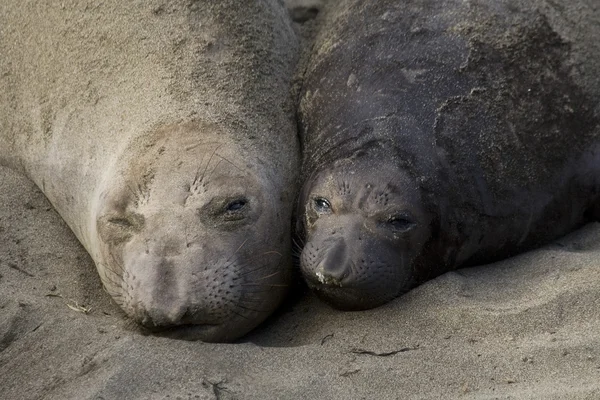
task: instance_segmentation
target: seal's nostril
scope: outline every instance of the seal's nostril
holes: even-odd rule
[[[193,323],[193,320],[194,316],[190,309],[186,307],[179,315],[177,319],[177,325],[181,325]]]
[[[152,331],[156,330],[158,328],[156,324],[149,314],[144,308],[139,307],[135,310],[135,314],[136,315],[132,316],[134,320],[145,328]]]
[[[318,264],[316,270],[319,281],[324,284],[333,284],[340,287],[343,279],[349,276],[349,270],[347,262],[348,257],[347,246],[344,240],[340,239],[331,243],[325,251],[323,257]]]
[[[146,328],[152,331],[157,331],[189,323],[192,319],[187,311],[173,312],[172,310],[146,309],[142,306],[136,311],[135,320]]]
[[[348,268],[344,265],[340,263],[334,264],[329,264],[326,262],[321,261],[318,266],[315,274],[319,282],[323,284],[328,285],[342,286],[342,282],[349,276],[349,272]]]

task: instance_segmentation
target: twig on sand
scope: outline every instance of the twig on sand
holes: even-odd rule
[[[420,347],[418,345],[414,347],[405,347],[400,349],[387,352],[380,352],[380,353],[368,350],[361,349],[359,348],[355,348],[351,350],[351,353],[364,355],[368,355],[381,357],[385,357],[394,355],[400,353],[409,351],[416,350]]]
[[[82,313],[87,314],[91,311],[91,307],[87,307],[80,305],[76,302],[74,302],[74,305],[68,304],[66,304],[69,308],[77,312],[81,312]]]
[[[63,295],[50,293],[45,295],[48,297],[56,297],[61,298],[66,300],[66,306],[72,310],[78,312],[85,314],[88,314],[91,310],[93,308],[80,305],[77,301],[70,299],[65,299]]]

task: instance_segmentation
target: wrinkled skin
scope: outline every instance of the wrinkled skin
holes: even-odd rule
[[[303,197],[306,238],[306,244],[301,255],[302,272],[310,286],[340,309],[360,309],[373,307],[394,298],[412,283],[411,265],[421,252],[429,233],[430,216],[423,208],[419,192],[408,176],[402,176],[402,171],[378,160],[369,161],[360,159],[360,165],[365,167],[357,171],[353,162],[321,172],[310,180],[310,185],[304,189],[308,194]]]
[[[243,151],[215,137],[212,141],[204,131],[203,138],[183,154],[176,139],[162,138],[145,151],[144,156],[121,163],[129,169],[108,182],[100,195],[96,221],[101,277],[106,289],[129,316],[151,330],[172,329],[168,334],[175,337],[231,340],[270,314],[281,301],[290,278],[289,235],[281,222],[278,190],[249,157],[241,158]],[[166,128],[165,133],[192,136],[199,127],[193,126]]]
[[[0,164],[22,172],[37,184],[92,257],[107,292],[131,319],[152,331],[178,338],[218,342],[236,340],[265,320],[280,303],[290,282],[291,257],[290,230],[300,159],[290,88],[298,52],[298,41],[283,4],[276,0],[250,0],[241,8],[236,0],[161,1],[127,2],[108,0],[99,3],[84,0],[62,5],[50,0],[25,2],[11,0],[3,3],[0,21]]]
[[[382,305],[426,280],[456,268],[501,259],[548,242],[600,216],[600,125],[596,109],[600,109],[600,85],[597,80],[600,58],[600,32],[595,23],[600,15],[592,0],[580,0],[557,12],[551,2],[510,0],[438,1],[417,0],[408,2],[343,0],[326,8],[322,26],[306,68],[298,111],[303,148],[303,188],[299,197],[297,227],[301,245],[300,266],[308,285],[333,306],[346,310],[362,310]]]

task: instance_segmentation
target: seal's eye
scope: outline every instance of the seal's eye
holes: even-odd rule
[[[396,232],[403,232],[401,233],[407,232],[416,226],[416,223],[409,217],[405,215],[396,215],[390,217],[386,222],[391,229]]]
[[[226,211],[230,212],[234,212],[242,210],[246,205],[248,200],[244,199],[237,199],[227,204],[226,209]]]
[[[317,213],[322,214],[331,213],[331,205],[327,199],[320,197],[318,197],[313,199],[313,203],[314,207],[317,212]]]
[[[108,213],[98,218],[97,223],[97,227],[101,238],[106,242],[117,244],[127,241],[137,232],[141,230],[144,224],[144,217],[139,214],[131,212],[126,213]]]
[[[106,221],[109,223],[125,229],[130,228],[134,225],[132,223],[129,219],[125,218],[120,218],[116,217],[118,218],[111,218]]]
[[[226,221],[238,221],[242,220],[247,217],[248,205],[249,201],[244,198],[239,198],[234,200],[227,202],[223,208],[222,215]]]

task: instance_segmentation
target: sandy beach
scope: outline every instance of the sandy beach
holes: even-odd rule
[[[421,286],[386,306],[363,312],[338,312],[303,291],[258,329],[235,344],[212,344],[188,342],[145,335],[129,322],[102,288],[91,259],[44,197],[31,182],[9,170],[0,169],[0,390],[4,399],[424,399],[600,399],[600,250],[600,223],[592,224],[548,246],[496,264],[448,273]]]
[[[498,263],[446,273],[382,307],[362,312],[340,312],[325,305],[298,282],[295,294],[264,324],[234,344],[213,344],[175,340],[146,334],[128,319],[104,290],[91,258],[41,192],[26,177],[0,167],[0,399],[105,399],[468,399],[600,399],[600,223],[593,223],[544,247]],[[317,0],[304,0],[308,16]]]

